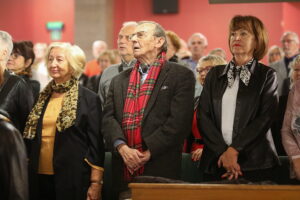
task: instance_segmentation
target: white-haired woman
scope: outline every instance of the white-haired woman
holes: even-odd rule
[[[102,181],[104,154],[103,141],[100,131],[101,113],[101,106],[100,101],[97,95],[85,88],[81,87],[78,83],[78,79],[85,65],[85,56],[82,50],[77,46],[73,46],[67,43],[53,43],[50,46],[46,55],[46,63],[49,74],[53,79],[40,94],[39,98],[28,118],[23,136],[29,140],[29,151],[30,191],[30,199],[54,199],[58,200],[67,199],[78,200],[93,199],[99,199],[102,186]]]

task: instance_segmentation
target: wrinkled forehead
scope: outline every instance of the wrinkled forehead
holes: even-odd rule
[[[128,36],[128,35],[132,35],[134,33],[136,26],[126,26],[128,27],[124,27],[120,30],[119,35]]]
[[[135,29],[135,33],[141,32],[150,33],[154,33],[155,25],[150,23],[142,23],[144,24],[139,24]]]

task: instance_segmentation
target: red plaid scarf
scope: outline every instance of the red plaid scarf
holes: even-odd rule
[[[123,112],[122,127],[125,136],[127,140],[127,145],[131,148],[139,150],[141,152],[143,151],[142,146],[142,142],[141,131],[142,129],[141,124],[143,117],[145,108],[147,104],[152,92],[158,76],[165,61],[165,52],[162,52],[155,61],[150,67],[147,77],[143,84],[141,86],[141,76],[139,70],[139,66],[141,63],[137,61],[130,75],[129,83]],[[125,164],[124,169],[124,176],[125,180],[129,181],[135,176],[143,174],[144,170],[143,166],[136,171],[131,175]]]

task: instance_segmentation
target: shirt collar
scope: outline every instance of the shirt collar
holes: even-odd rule
[[[248,63],[243,66],[247,66],[251,74],[255,73],[254,72],[254,69],[257,62],[257,59],[256,61],[253,57]],[[223,71],[219,76],[220,77],[226,75],[231,65],[234,64],[233,60],[229,62],[225,67]],[[252,61],[252,65],[251,63]]]

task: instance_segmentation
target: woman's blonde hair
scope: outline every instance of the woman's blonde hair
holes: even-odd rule
[[[201,65],[205,62],[210,62],[212,67],[219,65],[225,65],[227,64],[226,60],[219,56],[215,55],[208,55],[203,57],[198,61],[197,65],[197,69],[199,69]],[[197,80],[200,81],[200,75],[201,74],[197,73]]]
[[[290,88],[292,87],[294,82],[296,82],[291,78],[293,78],[292,76],[294,72],[294,67],[300,65],[300,55],[299,55],[294,58],[294,59],[289,65],[290,70],[289,74],[291,85],[290,83]]]
[[[75,45],[71,45],[70,43],[58,42],[54,42],[53,44],[52,42],[48,48],[46,55],[46,64],[48,67],[48,60],[50,53],[53,48],[59,48],[63,50],[64,50],[65,56],[67,61],[73,72],[72,73],[73,76],[77,78],[79,78],[83,72],[86,63],[86,59],[85,54],[81,48],[79,46]]]

